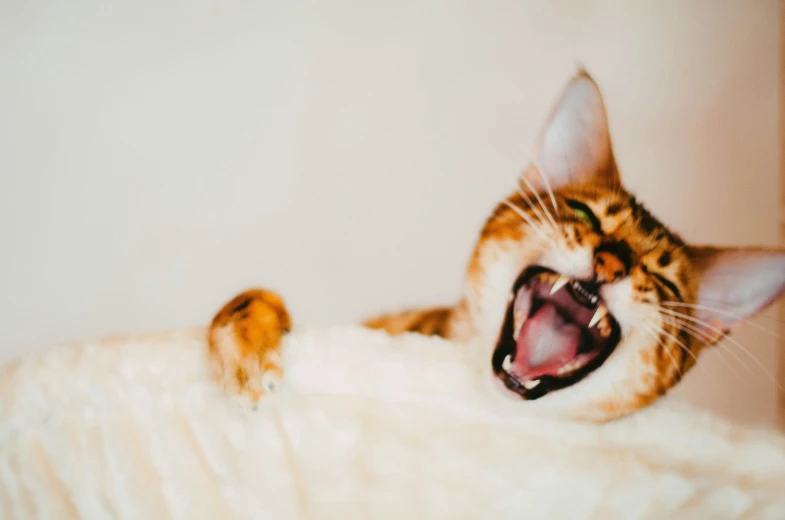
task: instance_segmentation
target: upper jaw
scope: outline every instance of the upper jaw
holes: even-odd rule
[[[612,352],[620,340],[620,327],[596,287],[586,282],[569,278],[543,266],[531,266],[520,273],[512,288],[510,298],[492,358],[493,373],[509,390],[526,400],[537,399],[549,393],[573,385],[587,376],[602,364]],[[516,295],[524,295],[528,292],[533,293],[533,298],[540,299],[533,305],[550,305],[557,308],[569,326],[580,327],[580,346],[569,359],[560,358],[553,364],[542,367],[531,366],[528,359],[517,356],[528,356],[531,352],[519,352],[527,349],[526,338],[521,338],[523,345],[518,341],[522,326],[521,319],[528,322],[535,312],[529,308],[523,308],[529,315],[516,319]]]

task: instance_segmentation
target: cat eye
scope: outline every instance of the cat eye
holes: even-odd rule
[[[574,199],[566,199],[566,203],[573,211],[576,217],[588,225],[596,232],[601,231],[601,224],[595,215],[588,206]]]
[[[654,278],[667,288],[678,300],[682,300],[681,294],[676,285],[666,278],[656,273],[653,273]]]

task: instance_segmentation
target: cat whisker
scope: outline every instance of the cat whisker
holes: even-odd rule
[[[555,212],[557,216],[559,216],[559,212],[555,197],[549,181],[547,173],[545,171],[535,159],[534,163],[535,167],[545,186],[550,198]]]
[[[697,357],[680,338],[668,331],[664,327],[660,327],[656,330],[667,336],[679,346],[694,359],[697,364]]]
[[[533,234],[528,236],[532,241],[530,245],[544,252],[551,250],[554,246],[554,245],[552,240],[543,238],[541,235]]]
[[[665,344],[652,328],[650,328],[644,323],[642,325],[642,329],[650,334],[654,338],[657,343],[668,356],[671,360],[674,368],[679,375],[680,378],[684,376],[678,362],[676,360],[672,353],[667,349]]]
[[[715,390],[720,390],[719,386],[713,378],[711,378],[709,373],[705,366],[697,361],[697,356],[681,341],[671,335],[671,339],[672,337],[680,347],[691,355],[695,361],[695,365],[707,376],[707,380],[710,381]],[[659,344],[665,348],[660,336],[656,331],[665,332],[661,326],[662,325],[644,321],[642,325],[649,328],[648,332]],[[733,375],[738,379],[742,379],[732,366],[724,357],[720,356],[720,358],[728,367]],[[681,375],[683,378],[683,373]]]
[[[533,201],[529,197],[525,192],[518,187],[517,190],[532,211],[537,215],[537,219],[543,226],[547,226],[556,234],[558,233],[555,223],[552,218],[548,214],[550,225],[548,226],[548,222],[545,223],[546,217]]]
[[[677,320],[669,318],[665,316],[661,316],[665,321],[665,322],[682,329],[688,334],[698,341],[705,345],[709,345],[708,336],[697,328],[687,323],[681,322]],[[695,361],[695,364],[702,367],[698,362],[697,356],[692,351],[689,347],[673,335],[669,333],[666,333],[681,347],[691,355]],[[733,374],[739,379],[743,379],[736,371],[731,363],[729,363],[722,355],[720,358]],[[752,371],[735,353],[731,351],[734,356],[745,369],[752,373]],[[706,339],[702,340],[695,335],[695,333],[703,334]]]
[[[708,347],[712,345],[712,336],[704,331],[695,326],[683,321],[673,320],[665,316],[662,317],[667,322],[681,328],[693,338],[705,346]],[[735,360],[739,364],[748,372],[754,376],[754,370],[735,352],[729,348],[722,348],[722,345],[718,345],[717,353],[729,353]],[[736,373],[732,365],[724,356],[720,356],[723,362],[739,379],[744,380],[741,376]]]
[[[782,339],[781,335],[749,319],[746,319],[719,308],[709,306],[700,304],[693,304],[681,302],[665,301],[661,304],[670,307],[681,307],[699,310],[705,310],[721,314],[750,325],[763,331],[775,338]],[[775,317],[759,314],[761,316],[776,320],[781,323],[783,322]]]
[[[744,353],[756,363],[767,376],[770,380],[774,382],[779,389],[782,390],[782,388],[774,377],[760,360],[756,357],[745,347],[733,338],[723,331],[711,325],[704,321],[685,314],[676,312],[668,309],[663,309],[661,308],[658,310],[666,316],[677,318],[699,324],[702,327],[715,333],[721,338],[730,342],[741,349]],[[733,352],[729,348],[728,352]]]
[[[557,228],[561,229],[562,238],[566,238],[565,233],[563,227],[558,226],[554,218],[543,202],[536,189],[532,185],[530,181],[524,176],[519,176],[519,185],[521,180],[529,189],[534,195],[543,211],[544,211],[554,228],[557,229]],[[555,198],[554,200],[554,209],[558,212],[557,206],[555,204]]]
[[[548,236],[534,220],[531,216],[527,215],[523,210],[516,205],[506,199],[501,202],[506,205],[516,213],[527,222],[532,229],[544,240],[548,241],[549,243],[553,243],[552,238]]]

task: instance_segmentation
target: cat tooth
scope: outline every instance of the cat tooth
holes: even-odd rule
[[[575,359],[561,367],[557,372],[557,375],[563,375],[567,373],[571,372],[580,367],[580,360]]]
[[[589,323],[588,327],[591,328],[607,315],[609,311],[605,306],[601,304],[597,309],[597,310]]]
[[[539,379],[535,379],[535,380],[524,381],[522,384],[527,390],[531,390],[538,386],[540,384],[540,380]]]
[[[567,277],[563,275],[559,275],[558,279],[557,280],[554,284],[550,292],[550,296],[554,294],[568,283],[569,283],[570,279]]]
[[[510,371],[512,367],[512,361],[511,356],[509,353],[504,359],[502,365],[503,370],[507,371],[505,372],[510,372]]]
[[[517,341],[519,335],[525,320],[525,317],[522,312],[518,312],[514,314],[514,324],[513,339]]]
[[[572,362],[567,364],[566,364],[558,369],[557,374],[558,375],[563,375],[572,370]]]

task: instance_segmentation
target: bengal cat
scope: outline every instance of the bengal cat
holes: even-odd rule
[[[785,286],[785,252],[776,249],[711,247],[689,244],[655,218],[623,185],[613,153],[606,112],[599,88],[587,72],[581,71],[565,87],[538,136],[532,161],[518,179],[520,188],[499,203],[486,222],[470,259],[463,296],[454,306],[390,314],[367,320],[365,326],[395,334],[407,331],[461,340],[473,338],[488,344],[487,360],[504,393],[519,401],[534,402],[569,416],[578,415],[600,421],[623,416],[648,405],[671,389],[696,362],[700,351],[718,342],[738,324],[762,310],[780,296]],[[291,322],[282,298],[270,291],[253,289],[240,294],[224,306],[212,321],[209,336],[209,352],[216,379],[229,391],[258,400],[285,375],[280,348]]]

